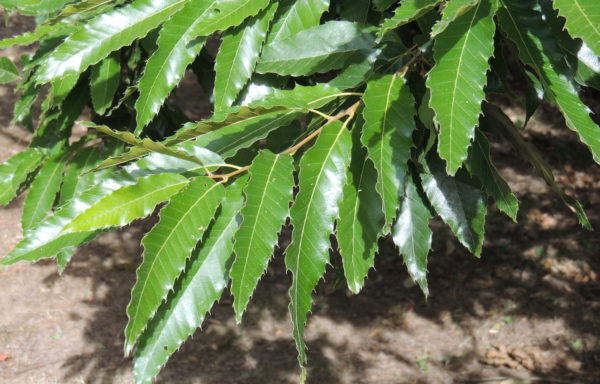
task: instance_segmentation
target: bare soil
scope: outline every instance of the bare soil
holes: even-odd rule
[[[354,296],[342,287],[335,287],[336,275],[332,268],[318,289],[307,333],[309,352],[309,382],[330,384],[455,383],[600,383],[600,236],[581,229],[573,215],[524,160],[506,146],[494,142],[494,157],[522,203],[518,225],[498,212],[489,214],[486,228],[487,238],[481,260],[469,255],[442,224],[435,221],[434,249],[430,257],[429,277],[431,294],[427,300],[410,281],[400,257],[388,241],[381,242],[381,255],[361,294]],[[119,232],[107,234],[80,249],[61,277],[52,261],[17,265],[0,271],[0,384],[133,384],[131,361],[122,357],[126,307],[140,257],[139,239],[154,221],[149,218]],[[296,356],[287,313],[289,276],[285,274],[282,255],[277,255],[261,285],[240,328],[235,325],[230,296],[223,297],[203,326],[172,359],[156,383],[190,384],[195,383],[298,383]],[[527,129],[527,138],[544,150],[561,186],[583,203],[595,228],[600,228],[600,169],[553,109],[544,106]],[[11,86],[0,86],[0,162],[25,147],[29,136],[23,129],[9,125],[14,96]],[[19,240],[22,197],[6,207],[0,207],[0,257],[8,253]],[[0,28],[0,38],[30,28],[31,22],[14,17],[7,27]],[[521,109],[507,109],[515,120],[524,117]],[[23,51],[13,50],[4,53],[14,58]]]

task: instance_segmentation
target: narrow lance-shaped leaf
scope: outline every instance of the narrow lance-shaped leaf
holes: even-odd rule
[[[443,10],[441,19],[436,22],[431,31],[430,36],[433,38],[446,29],[447,26],[470,9],[480,1],[478,0],[452,0],[446,2]]]
[[[63,173],[69,153],[59,153],[48,159],[40,169],[32,183],[24,203],[22,216],[21,220],[23,232],[27,232],[37,225],[47,216],[55,202],[56,196],[60,189],[63,178]]]
[[[434,209],[449,227],[461,243],[476,256],[480,256],[483,243],[485,218],[487,211],[486,201],[481,191],[463,181],[456,176],[452,177],[446,174],[441,160],[434,158],[426,162],[428,172],[421,175],[424,190]]]
[[[221,203],[223,196],[223,187],[221,183],[216,183],[209,178],[199,177],[194,180],[184,189],[172,197],[168,205],[161,210],[159,223],[141,240],[144,247],[143,261],[137,272],[137,279],[132,291],[131,300],[127,308],[127,312],[129,319],[125,332],[125,350],[128,355],[148,323],[173,287],[175,281],[184,269],[187,261],[196,245],[210,224],[217,209]]]
[[[214,93],[215,101],[215,111],[221,111],[233,105],[239,93],[251,77],[259,57],[278,3],[274,2],[267,8],[244,24],[227,32],[223,36],[219,51],[216,58],[215,68],[216,74]]]
[[[83,174],[99,162],[100,162],[102,153],[100,149],[96,147],[88,147],[77,153],[69,163],[69,165],[64,175],[60,193],[60,201],[59,205],[63,204],[85,190],[91,187],[95,177],[94,173]]]
[[[173,195],[187,185],[188,181],[185,177],[175,174],[164,174],[152,175],[139,179],[135,185],[123,187],[106,196],[73,219],[61,232],[65,233],[90,231],[125,225],[134,220],[149,215],[159,203],[167,200]]]
[[[340,205],[339,219],[337,225],[337,233],[339,248],[342,259],[344,271],[349,289],[356,294],[360,292],[368,272],[373,266],[378,244],[378,239],[382,234],[385,220],[381,198],[375,188],[377,181],[377,172],[367,154],[360,141],[360,131],[361,125],[357,123],[353,128],[353,143],[351,163],[347,175],[347,180],[343,190],[343,199]]]
[[[66,75],[83,72],[91,65],[98,63],[112,52],[128,45],[136,39],[142,37],[165,21],[181,8],[188,0],[136,0],[130,4],[99,16],[90,21],[86,25],[66,39],[64,43],[48,56],[40,66],[36,76],[38,82],[48,82]]]
[[[289,292],[291,300],[289,309],[293,325],[293,333],[298,353],[298,360],[301,366],[305,365],[307,360],[305,343],[303,339],[307,315],[312,305],[312,292],[325,271],[325,267],[329,259],[330,236],[333,232],[335,219],[340,215],[338,207],[346,177],[346,170],[350,163],[351,135],[345,126],[338,121],[324,128],[313,147],[306,152],[300,162],[299,191],[291,211],[291,222],[293,226],[292,241],[286,252],[286,265],[293,275],[293,281]]]
[[[245,175],[226,189],[221,209],[202,242],[193,253],[189,266],[182,276],[176,283],[173,291],[142,335],[135,352],[134,371],[136,383],[141,384],[150,383],[170,357],[188,337],[192,335],[201,324],[214,302],[220,298],[228,282],[229,270],[232,260],[233,238],[241,220],[239,211],[243,203],[242,188],[246,179]]]
[[[343,68],[352,63],[361,61],[363,57],[368,56],[373,49],[374,43],[373,29],[354,23],[346,21],[329,21],[327,23],[303,30],[286,38],[266,45],[256,68],[257,73],[276,73],[280,75],[287,75],[300,76],[327,72],[331,70]]]
[[[19,188],[31,172],[35,171],[42,162],[46,156],[46,151],[41,148],[29,148],[9,158],[5,163],[0,165],[0,180],[2,187],[0,190],[0,205],[6,205],[16,197]]]
[[[542,15],[533,9],[534,3],[530,0],[519,1],[515,0],[500,0],[503,5],[498,13],[500,24],[511,40],[517,45],[520,60],[531,67],[538,76],[543,87],[548,101],[556,103],[563,115],[568,127],[578,133],[580,138],[590,149],[596,162],[600,164],[600,127],[594,123],[590,116],[590,110],[580,100],[576,89],[570,79],[569,73],[570,71],[547,23],[542,19]]]
[[[565,17],[567,29],[572,36],[580,38],[594,51],[597,56],[600,56],[600,2],[593,0],[553,0],[553,5],[559,11],[559,15]]]
[[[319,25],[322,14],[329,8],[329,0],[280,0],[281,4],[278,11],[278,16],[275,21],[268,39],[269,43],[289,37],[303,30]]]
[[[6,57],[0,57],[0,84],[9,83],[19,79],[20,78],[18,70],[14,63]]]
[[[237,322],[241,321],[242,316],[260,278],[263,274],[274,251],[274,247],[277,243],[279,233],[289,214],[289,205],[292,200],[294,183],[293,173],[294,169],[293,160],[290,155],[276,155],[265,149],[254,160],[249,170],[250,178],[244,190],[246,201],[241,213],[243,220],[240,228],[235,236],[234,252],[236,256],[231,271],[232,286],[231,291],[234,297],[234,306]]]
[[[404,189],[412,143],[412,134],[415,128],[414,117],[416,113],[414,97],[402,77],[395,75],[387,75],[369,82],[363,98],[365,105],[363,114],[365,121],[361,141],[368,151],[369,157],[373,162],[378,173],[376,188],[382,198],[384,206],[385,222],[384,232],[388,233],[397,211]]]
[[[491,131],[498,133],[508,140],[511,144],[518,152],[529,160],[549,186],[558,194],[561,199],[571,210],[577,217],[581,226],[591,231],[592,227],[582,206],[579,201],[563,192],[556,182],[551,168],[548,163],[544,160],[538,150],[531,144],[525,141],[508,116],[502,112],[500,108],[488,103],[484,103],[483,108],[485,118],[482,121],[482,127]]]
[[[394,15],[384,21],[380,28],[379,35],[380,41],[384,35],[390,31],[417,19],[435,7],[441,0],[403,0],[398,8],[396,8]]]
[[[104,114],[108,108],[112,105],[113,99],[119,85],[120,68],[119,52],[112,54],[92,68],[90,82],[91,80],[91,97],[93,106],[95,111],[99,114]]]
[[[412,177],[408,177],[399,216],[393,227],[393,241],[398,247],[411,277],[420,287],[427,297],[429,293],[427,281],[427,259],[432,241],[432,232],[429,226],[429,220],[432,216],[423,196],[419,193],[416,182]]]
[[[434,58],[436,62],[428,76],[427,85],[431,92],[430,106],[435,112],[435,119],[439,127],[439,135],[438,150],[440,157],[446,160],[447,172],[452,175],[460,168],[468,153],[468,149],[475,133],[481,111],[481,102],[485,99],[484,87],[486,83],[486,73],[490,66],[488,62],[493,53],[494,46],[493,39],[495,28],[493,17],[497,8],[497,0],[481,0],[477,5],[451,23],[434,41]]]
[[[218,31],[223,31],[231,27],[234,27],[240,24],[249,17],[257,14],[263,9],[269,5],[270,0],[214,0],[210,10],[203,18],[202,22],[195,24],[192,31],[192,36],[207,36]]]
[[[489,141],[481,131],[477,130],[475,140],[469,151],[469,157],[466,163],[466,166],[469,172],[481,181],[483,188],[487,194],[493,197],[499,210],[505,213],[516,222],[518,210],[518,200],[512,192],[509,185],[506,182],[499,174],[490,157]]]

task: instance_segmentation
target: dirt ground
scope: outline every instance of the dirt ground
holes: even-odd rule
[[[435,232],[429,270],[430,294],[428,301],[411,282],[399,257],[387,240],[382,243],[376,270],[371,272],[363,292],[356,296],[331,286],[336,276],[330,269],[326,281],[319,286],[307,334],[309,350],[309,382],[317,384],[468,383],[600,383],[600,236],[580,228],[575,219],[525,161],[507,147],[494,143],[494,158],[520,200],[519,225],[497,212],[489,214],[486,228],[487,238],[481,260],[469,255],[440,222],[432,222]],[[52,261],[17,265],[0,271],[0,384],[133,384],[131,361],[122,357],[126,307],[140,257],[139,239],[152,223],[150,218],[119,232],[107,234],[80,249],[61,277]],[[287,312],[289,277],[285,275],[282,255],[278,255],[260,286],[241,327],[236,326],[228,295],[214,309],[202,329],[175,354],[156,382],[181,384],[204,383],[235,384],[298,383],[298,372]],[[545,107],[528,127],[527,137],[546,153],[561,186],[578,198],[586,208],[593,226],[600,228],[600,169],[553,110]],[[14,97],[11,86],[0,86],[0,162],[22,149],[29,137],[23,130],[9,124]],[[7,207],[0,207],[0,257],[8,253],[20,239],[21,197]],[[32,24],[17,18],[0,29],[0,38],[29,28]],[[15,57],[23,51],[10,50],[3,53]],[[522,118],[522,111],[512,109],[511,116]]]

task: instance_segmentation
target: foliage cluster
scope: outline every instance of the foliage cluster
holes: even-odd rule
[[[0,41],[0,47],[38,44],[34,54],[22,56],[18,68],[6,57],[0,58],[0,82],[20,81],[13,119],[33,132],[31,146],[0,165],[0,204],[6,204],[27,189],[22,220],[24,239],[0,262],[2,266],[54,257],[62,271],[77,248],[104,232],[122,227],[159,209],[160,221],[143,238],[144,253],[128,308],[125,353],[135,355],[134,369],[137,383],[151,382],[173,353],[200,326],[211,307],[229,286],[239,322],[274,252],[283,225],[292,226],[291,243],[285,250],[285,263],[292,276],[289,310],[301,368],[306,366],[305,326],[316,286],[330,262],[330,237],[335,234],[349,291],[358,294],[373,263],[381,236],[394,239],[410,275],[427,296],[427,261],[432,235],[428,220],[438,215],[471,253],[480,257],[489,198],[511,219],[517,220],[518,201],[491,161],[488,135],[495,135],[528,159],[586,227],[590,225],[580,204],[559,189],[546,162],[501,109],[487,101],[493,93],[505,94],[525,106],[525,125],[542,100],[555,105],[598,162],[600,158],[600,131],[578,94],[584,86],[600,90],[600,3],[596,0],[94,0],[0,0],[4,8],[36,17],[37,27],[32,32]],[[177,104],[164,103],[188,70],[192,70],[214,109],[211,118],[191,122]],[[73,141],[72,126],[87,107],[91,115],[86,136]],[[506,79],[521,79],[518,92]]]

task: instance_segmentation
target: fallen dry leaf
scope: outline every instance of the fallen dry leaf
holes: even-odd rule
[[[9,359],[11,357],[8,355],[0,353],[0,361],[5,361]]]

